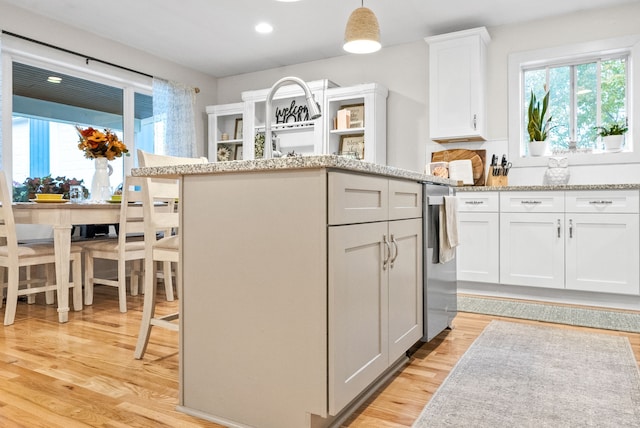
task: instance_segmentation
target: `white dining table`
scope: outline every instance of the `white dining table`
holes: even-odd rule
[[[12,204],[16,224],[29,224],[52,225],[54,234],[54,246],[59,322],[63,323],[68,321],[69,301],[69,274],[71,239],[71,230],[74,225],[99,224],[119,224],[120,204],[87,202],[83,203],[45,203],[26,202]],[[74,301],[74,311],[82,310],[82,303]]]

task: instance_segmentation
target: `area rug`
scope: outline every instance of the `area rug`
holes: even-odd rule
[[[528,325],[493,320],[465,353],[426,406],[412,427],[416,428],[437,427],[582,427],[640,427],[640,375],[628,338],[603,334],[579,332],[557,327]]]
[[[627,312],[603,309],[594,309],[564,306],[544,303],[535,303],[467,296],[458,296],[458,311],[468,312],[549,322],[597,328],[640,333],[640,313]]]

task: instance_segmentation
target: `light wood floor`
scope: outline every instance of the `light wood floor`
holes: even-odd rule
[[[175,410],[178,392],[178,362],[177,333],[159,329],[152,330],[151,341],[145,358],[140,361],[133,358],[142,306],[142,297],[128,297],[129,313],[118,313],[116,288],[96,287],[95,303],[81,312],[70,312],[69,323],[59,325],[55,308],[39,303],[32,305],[20,302],[14,326],[0,327],[0,426],[5,427],[164,427],[218,427],[218,425],[188,416]],[[432,395],[464,352],[491,320],[503,318],[460,313],[454,322],[454,330],[444,332],[431,342],[423,345],[413,355],[409,364],[342,426],[354,428],[410,427]],[[636,356],[640,361],[640,334],[633,334],[576,328],[581,330],[628,336]],[[172,312],[178,306],[176,302],[160,304],[163,311]],[[516,322],[533,323],[529,321],[512,320]]]

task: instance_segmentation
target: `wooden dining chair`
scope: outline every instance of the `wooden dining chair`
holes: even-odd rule
[[[145,233],[144,302],[142,318],[134,357],[141,360],[146,350],[152,326],[156,326],[178,331],[179,327],[176,321],[179,317],[178,313],[158,317],[155,312],[156,300],[156,276],[155,267],[157,262],[175,263],[179,266],[180,245],[179,236],[179,214],[174,209],[166,210],[158,210],[157,205],[161,203],[170,205],[179,197],[179,183],[176,179],[144,178],[142,186],[143,197]],[[179,290],[180,286],[180,276],[178,273],[176,282]],[[157,239],[159,232],[164,234],[161,238]],[[174,232],[167,234],[168,230]]]
[[[56,291],[59,303],[63,292],[68,294],[68,289],[63,289],[56,284],[55,277],[55,258],[54,247],[52,243],[27,244],[18,244],[12,205],[12,198],[4,171],[0,171],[0,302],[0,308],[2,303],[1,294],[6,288],[6,303],[4,321],[5,327],[14,323],[18,300],[18,296],[28,296],[28,303],[34,303],[32,297],[37,293],[48,293],[46,303],[52,303],[51,292]],[[68,286],[73,288],[73,302],[74,310],[82,310],[82,287],[81,272],[82,248],[72,244],[70,256],[72,279]],[[32,278],[33,267],[44,264],[45,278]],[[23,266],[29,270],[22,276],[26,279],[20,280],[20,270]]]
[[[119,226],[117,239],[107,239],[83,243],[85,266],[85,304],[89,305],[93,304],[93,297],[94,285],[99,284],[118,288],[119,300],[119,310],[123,313],[127,312],[127,289],[126,285],[127,273],[127,262],[130,262],[130,289],[131,295],[137,295],[141,273],[142,260],[145,256],[143,210],[143,197],[141,189],[135,186],[136,177],[125,177],[121,201]],[[117,262],[117,279],[103,277],[98,277],[94,267],[96,259],[112,260]]]
[[[156,167],[178,165],[201,164],[208,163],[208,159],[205,157],[198,157],[194,158],[188,157],[183,157],[164,155],[146,152],[139,149],[137,150],[138,162],[139,167]]]
[[[209,163],[207,157],[199,157],[195,158],[174,156],[164,155],[146,152],[142,150],[137,149],[138,163],[140,167],[157,167],[179,165],[188,165]],[[163,279],[165,287],[165,291],[168,301],[173,301],[174,297],[173,293],[172,272],[171,267],[169,262],[164,262],[162,271],[157,271],[157,277]]]

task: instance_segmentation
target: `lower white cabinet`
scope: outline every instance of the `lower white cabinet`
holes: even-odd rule
[[[639,214],[596,214],[572,213],[566,215],[567,228],[566,243],[566,289],[640,295],[638,260],[640,252],[639,239]]]
[[[493,283],[499,282],[499,213],[498,192],[473,192],[471,193],[460,193],[456,195],[459,201],[459,212],[458,216],[459,224],[458,232],[461,244],[457,248],[457,280]]]
[[[421,219],[409,219],[329,227],[329,414],[335,415],[359,394],[422,337]]]
[[[564,288],[564,237],[562,213],[500,213],[500,283],[505,284],[554,288]]]
[[[493,192],[460,192],[459,230],[461,243],[458,249],[458,279],[467,281],[619,294],[640,295],[640,193],[636,190],[605,190],[601,191],[509,191],[499,192],[499,209],[492,204]],[[495,273],[499,262],[499,275]],[[499,237],[499,245],[494,244]]]

